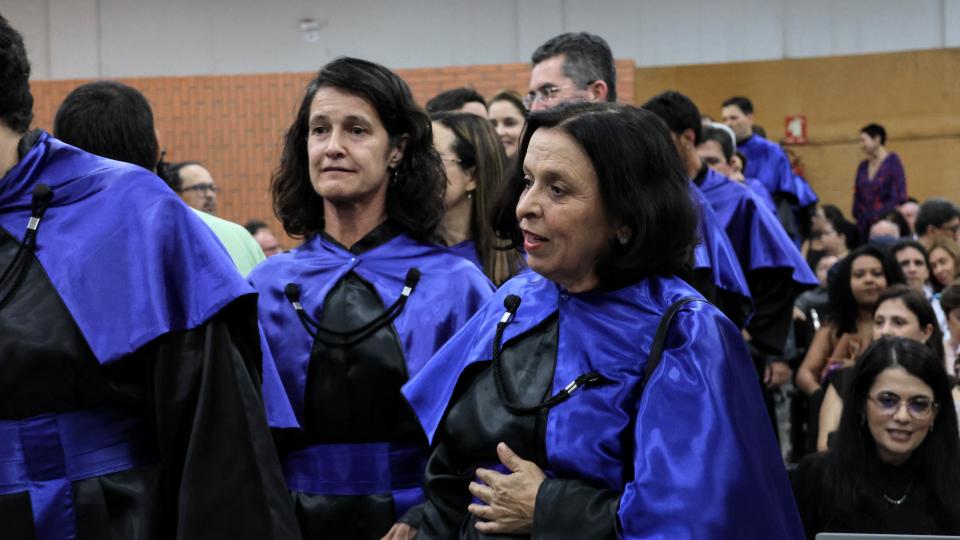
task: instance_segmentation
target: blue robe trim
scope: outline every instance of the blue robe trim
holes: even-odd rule
[[[105,365],[125,357],[161,335],[198,328],[235,299],[255,293],[238,272],[219,240],[159,178],[141,167],[102,158],[68,145],[43,132],[32,148],[0,181],[0,226],[16,238],[21,239],[30,218],[33,189],[37,184],[48,184],[54,196],[38,227],[35,255],[98,361]],[[264,398],[269,423],[276,427],[296,427],[290,404],[277,391],[280,382],[266,378],[276,370],[271,357],[264,355]]]
[[[623,538],[699,538],[800,539],[804,536],[786,472],[763,405],[752,362],[738,330],[714,306],[696,301],[679,311],[667,335],[662,361],[639,399],[637,391],[659,319],[673,301],[699,294],[677,278],[651,278],[617,291],[569,294],[539,275],[528,273],[508,281],[467,325],[437,353],[430,362],[403,390],[432,442],[462,372],[471,364],[490,360],[495,328],[504,312],[503,299],[513,293],[523,300],[512,322],[504,329],[505,344],[559,311],[559,342],[551,395],[585,372],[596,370],[612,383],[580,390],[548,412],[545,436],[548,466],[558,479],[578,479],[621,494],[618,516]]]
[[[699,189],[710,203],[716,216],[726,232],[745,272],[768,268],[788,268],[792,270],[792,279],[803,287],[818,285],[818,281],[793,242],[783,229],[776,216],[765,207],[763,202],[746,187],[712,170],[708,171]]]
[[[420,243],[402,233],[389,241],[359,255],[354,254],[318,235],[293,250],[267,259],[249,275],[250,283],[260,292],[259,303],[260,319],[265,331],[269,348],[278,365],[286,392],[298,418],[302,419],[305,388],[313,340],[303,327],[283,290],[288,283],[297,283],[301,289],[300,303],[314,320],[320,320],[323,303],[328,293],[348,272],[353,271],[374,288],[386,307],[399,298],[408,269],[418,267],[422,277],[393,324],[399,338],[410,377],[418,373],[427,361],[469,318],[494,290],[493,285],[471,262],[450,253],[444,247]],[[438,319],[439,306],[448,306],[447,311]]]
[[[0,421],[0,495],[29,492],[37,540],[59,540],[76,538],[76,529],[71,482],[122,471],[155,462],[158,454],[155,438],[143,424],[142,419],[105,409],[56,414],[47,414],[22,420]]]
[[[716,215],[710,203],[691,180],[690,185],[690,191],[699,212],[700,218],[698,228],[701,241],[695,248],[694,255],[694,269],[709,269],[711,273],[713,282],[717,288],[740,296],[752,303],[749,287],[735,251],[720,221]]]
[[[737,149],[747,157],[747,166],[743,172],[746,177],[755,178],[763,184],[771,195],[786,194],[796,200],[799,206],[803,207],[817,202],[817,196],[804,180],[795,176],[788,158],[782,148],[777,144],[755,134],[744,141],[738,143]]]

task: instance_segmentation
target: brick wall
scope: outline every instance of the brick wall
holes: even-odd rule
[[[219,216],[241,223],[253,217],[271,223],[278,235],[283,230],[273,217],[268,191],[269,179],[278,162],[283,133],[293,118],[305,87],[312,77],[311,73],[284,73],[279,74],[222,76],[143,78],[120,79],[143,92],[152,105],[162,148],[167,149],[167,161],[198,160],[207,166],[222,189],[219,198]],[[505,88],[526,90],[529,74],[529,64],[505,64],[398,70],[398,74],[408,82],[417,101],[423,103],[442,90],[468,85],[488,97]],[[55,112],[64,98],[72,89],[86,81],[78,80],[36,81],[31,82],[35,101],[35,126],[51,131]],[[619,60],[618,65],[618,93],[625,102],[632,99],[634,87],[634,63],[630,60]],[[290,248],[297,243],[293,239],[281,238],[281,242]]]

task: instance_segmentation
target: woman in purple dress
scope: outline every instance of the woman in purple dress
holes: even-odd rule
[[[867,158],[860,163],[857,169],[852,212],[862,237],[866,237],[871,225],[884,215],[893,210],[907,199],[905,172],[899,157],[896,153],[888,152],[885,148],[886,130],[879,124],[872,123],[860,129],[860,145]]]

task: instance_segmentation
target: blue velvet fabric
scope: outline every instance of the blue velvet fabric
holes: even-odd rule
[[[470,262],[450,253],[444,247],[419,243],[403,233],[383,244],[358,255],[316,235],[296,249],[267,259],[250,273],[249,280],[260,293],[259,304],[260,319],[266,333],[269,348],[278,363],[281,378],[297,417],[302,420],[305,388],[313,340],[303,327],[283,290],[288,283],[297,283],[301,289],[300,303],[314,320],[320,320],[324,300],[331,289],[349,272],[353,271],[375,289],[386,307],[400,296],[408,269],[417,267],[422,277],[393,325],[397,332],[410,376],[417,374],[425,363],[469,318],[494,290],[493,284]]]
[[[762,137],[754,135],[743,141],[739,142],[737,148],[747,159],[747,165],[743,172],[746,177],[757,179],[764,185],[771,195],[786,194],[797,200],[799,206],[803,207],[817,202],[817,197],[805,180],[794,175],[787,155],[779,145]]]
[[[165,333],[195,329],[237,298],[255,293],[238,272],[219,240],[161,179],[141,167],[102,158],[68,145],[43,132],[31,150],[0,180],[0,226],[15,237],[21,239],[30,218],[33,189],[39,184],[48,184],[54,196],[38,228],[35,254],[98,361],[105,365],[124,357]],[[263,354],[263,397],[271,427],[296,427],[296,421],[280,387],[272,357]]]
[[[479,269],[483,271],[482,263],[477,252],[477,248],[476,243],[472,240],[467,240],[447,248],[451,253],[464,258],[471,262]]]
[[[747,282],[736,253],[727,235],[721,222],[715,213],[710,203],[691,180],[690,186],[691,195],[699,208],[700,220],[698,228],[701,241],[695,248],[694,257],[694,269],[708,269],[711,273],[713,282],[717,288],[740,296],[750,301],[751,296]]]
[[[791,268],[793,280],[801,286],[818,286],[818,281],[791,239],[783,229],[777,218],[751,190],[710,169],[699,188],[711,205],[719,221],[724,228],[745,272],[768,268]]]
[[[658,322],[669,305],[680,298],[700,295],[680,279],[655,277],[616,291],[571,294],[533,272],[510,279],[466,326],[457,333],[403,389],[431,441],[443,417],[462,371],[475,362],[490,361],[494,331],[504,312],[503,299],[513,293],[523,300],[514,318],[504,331],[504,343],[514,339],[559,311],[559,338],[552,394],[583,373],[595,370],[612,382],[580,390],[548,412],[545,433],[548,467],[558,479],[578,479],[620,494],[617,517],[623,538],[700,539],[704,538],[803,539],[802,528],[786,474],[759,391],[755,370],[738,330],[714,307],[704,302],[691,303],[679,311],[667,335],[662,361],[640,398],[637,391]]]

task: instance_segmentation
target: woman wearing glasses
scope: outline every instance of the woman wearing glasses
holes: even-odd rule
[[[518,250],[506,246],[496,236],[489,218],[496,194],[501,188],[505,171],[506,157],[496,132],[489,121],[469,113],[438,113],[433,115],[433,135],[434,145],[443,161],[447,179],[444,201],[444,215],[438,228],[440,238],[452,252],[469,260],[482,270],[494,284],[498,285],[510,278],[523,263]]]
[[[422,477],[428,442],[399,390],[492,292],[492,285],[474,265],[431,242],[442,215],[444,170],[432,143],[430,119],[416,105],[405,82],[384,67],[358,59],[340,58],[324,66],[307,88],[298,113],[286,135],[281,165],[271,185],[275,210],[287,233],[307,238],[301,247],[270,258],[254,270],[249,279],[260,293],[259,310],[267,341],[303,430],[277,435],[281,461],[304,538],[379,539],[390,532],[392,538],[410,538],[418,524],[417,512],[410,510],[422,500]]]
[[[941,361],[932,349],[913,339],[885,336],[872,344],[864,353],[855,367],[848,393],[849,406],[844,408],[835,442],[828,453],[807,456],[794,475],[794,489],[808,538],[813,539],[818,532],[843,532],[909,534],[960,534],[960,499],[955,486],[960,485],[960,443],[950,384]]]

